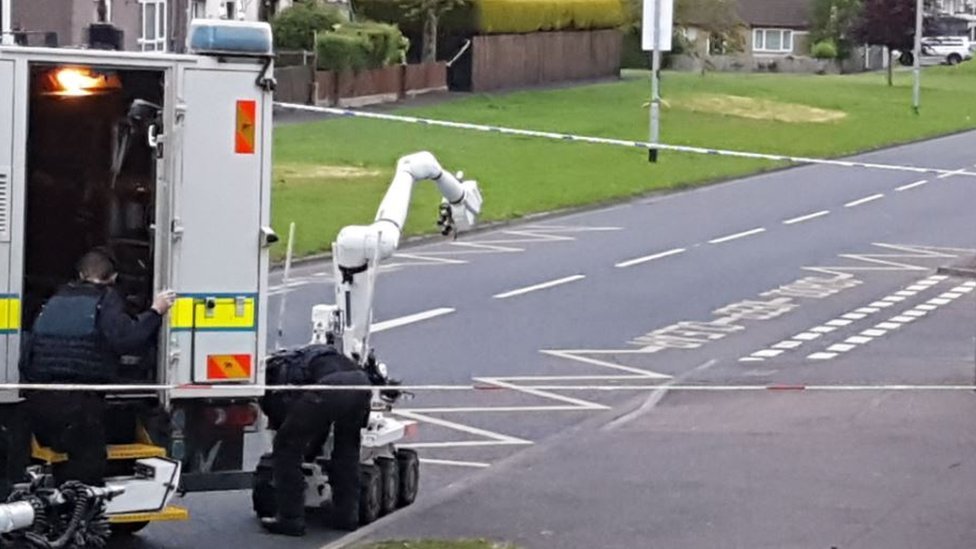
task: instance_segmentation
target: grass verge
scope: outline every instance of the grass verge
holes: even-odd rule
[[[327,251],[338,230],[344,225],[370,222],[389,183],[397,158],[423,149],[433,152],[448,170],[461,170],[479,181],[486,201],[484,221],[513,219],[527,214],[620,199],[653,191],[679,188],[780,167],[768,161],[663,153],[658,164],[648,164],[645,150],[576,144],[388,122],[345,118],[275,128],[275,170],[272,222],[280,234],[287,234],[288,223],[296,222],[296,255]],[[882,74],[835,76],[769,74],[711,74],[663,73],[662,140],[666,143],[807,156],[834,157],[976,127],[976,105],[971,91],[976,88],[976,61],[953,67],[935,67],[924,70],[921,115],[910,111],[911,74],[898,72],[894,86],[888,87]],[[481,95],[426,107],[397,110],[399,114],[636,140],[647,139],[649,86],[646,72],[627,72],[622,81],[554,90]],[[417,187],[405,234],[433,233],[438,197],[432,184]],[[283,256],[283,243],[274,250],[276,259]]]

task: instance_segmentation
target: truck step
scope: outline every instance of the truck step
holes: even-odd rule
[[[107,455],[109,460],[131,460],[155,457],[166,457],[166,452],[165,448],[148,444],[135,443],[131,444],[107,445]],[[60,453],[55,451],[49,447],[41,446],[36,439],[32,439],[32,457],[48,464],[60,463],[68,460],[69,456],[64,453]]]
[[[112,524],[149,522],[168,521],[184,521],[189,519],[189,513],[187,508],[171,505],[158,512],[135,513],[131,513],[108,515],[108,521]]]

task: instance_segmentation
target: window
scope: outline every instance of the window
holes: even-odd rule
[[[754,29],[754,36],[753,51],[758,52],[788,53],[793,51],[793,31],[780,29]]]
[[[206,0],[193,0],[191,8],[192,9],[191,14],[191,19],[199,19],[206,18]]]
[[[143,51],[166,51],[166,35],[167,31],[166,18],[166,0],[140,0],[141,14],[141,36],[138,41],[140,46]]]
[[[236,4],[232,1],[228,1],[226,4],[226,15],[227,19],[232,20],[236,19],[237,14],[236,11]]]

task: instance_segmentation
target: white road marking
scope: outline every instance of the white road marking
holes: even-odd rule
[[[778,349],[793,349],[799,347],[804,343],[801,341],[787,340],[776,344],[771,347]]]
[[[927,304],[920,304],[915,307],[915,309],[917,309],[921,311],[930,311],[935,310],[939,307],[937,305]]]
[[[829,326],[840,327],[844,327],[852,324],[852,320],[840,319],[836,319],[827,322],[826,325]]]
[[[461,461],[425,458],[420,458],[419,461],[425,464],[442,465],[477,468],[486,468],[490,467],[490,463],[479,462]]]
[[[762,362],[766,359],[755,357],[743,357],[738,359],[739,362]]]
[[[900,296],[890,296],[886,298],[883,300],[891,303],[897,303],[905,300],[907,298]]]
[[[926,180],[920,180],[909,184],[900,186],[895,189],[897,191],[903,191],[918,187],[926,184],[929,182]]]
[[[393,414],[418,421],[448,428],[472,435],[483,437],[489,440],[438,442],[406,444],[402,445],[414,448],[454,447],[471,446],[504,445],[532,445],[531,441],[450,421],[404,410],[393,410]]]
[[[852,336],[845,340],[845,343],[848,343],[856,345],[864,344],[869,342],[873,340],[873,337],[861,336]]]
[[[916,291],[916,292],[925,290],[935,284],[933,283],[931,284],[919,284],[913,285],[908,287],[907,290]]]
[[[886,334],[888,330],[878,329],[868,329],[861,332],[864,336],[868,336],[876,338],[876,337],[880,337]]]
[[[803,341],[810,341],[819,338],[822,334],[818,333],[806,332],[804,333],[798,334],[792,337],[795,339]]]
[[[789,225],[821,217],[829,214],[831,212],[828,210],[823,210],[821,211],[801,216],[787,220],[783,221],[783,224]]]
[[[870,307],[877,308],[885,308],[890,306],[894,304],[886,301],[877,301],[870,304]]]
[[[906,323],[916,320],[916,317],[904,315],[900,315],[889,319],[893,322]]]
[[[837,328],[833,326],[818,326],[810,330],[811,332],[815,332],[820,334],[824,334],[832,332],[836,330]]]
[[[928,314],[928,311],[920,310],[910,310],[903,313],[905,316],[920,317],[924,316]]]
[[[494,295],[493,297],[497,299],[502,299],[556,286],[579,280],[585,278],[585,275],[574,275],[546,282],[506,292]]]
[[[867,314],[854,312],[856,313],[848,313],[841,316],[840,318],[844,319],[853,320],[860,320],[866,318]]]
[[[726,236],[714,239],[708,241],[709,244],[717,244],[726,242],[765,232],[767,230],[761,227],[758,228],[742,232]]]
[[[778,356],[784,352],[783,350],[773,349],[765,349],[767,350],[756,351],[752,356],[764,358],[772,358]]]
[[[964,294],[957,292],[949,292],[942,294],[940,297],[955,299],[960,297]]]
[[[846,203],[844,206],[848,208],[854,207],[870,202],[880,199],[884,197],[884,193],[880,193],[873,195],[869,196]]]
[[[966,172],[968,168],[964,168],[962,169],[956,170],[951,172],[943,173],[937,176],[937,179],[943,179]]]
[[[686,248],[678,248],[647,256],[637,258],[625,261],[615,264],[615,267],[620,268],[624,268],[661,258],[679,254],[685,252]]]
[[[834,352],[846,352],[856,347],[855,345],[838,343],[831,346],[827,348],[827,351]]]
[[[893,330],[897,329],[901,327],[901,323],[891,322],[884,322],[879,324],[875,327],[882,329],[889,330]]]
[[[905,297],[910,297],[915,295],[918,293],[915,291],[908,290],[905,290],[897,292],[893,295]]]
[[[863,307],[855,310],[856,313],[871,314],[878,312],[880,309],[873,307]]]
[[[427,311],[376,323],[372,324],[370,328],[371,333],[375,333],[429,319],[455,312],[454,308],[438,308]]]
[[[828,360],[833,358],[837,356],[837,353],[823,352],[818,352],[807,356],[808,359],[815,360]]]
[[[951,299],[937,298],[933,298],[928,301],[928,303],[938,305],[943,305],[947,304],[951,302]]]

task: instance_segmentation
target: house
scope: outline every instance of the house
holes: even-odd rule
[[[809,55],[810,0],[738,0],[739,15],[748,30],[745,42],[745,51],[757,57],[767,57],[804,56]]]
[[[731,4],[726,13],[717,13],[713,2],[689,2],[684,13],[679,14],[678,21],[680,31],[695,50],[708,55],[743,54],[758,58],[773,58],[791,56],[805,56],[809,54],[810,0],[726,0]],[[724,26],[717,19],[733,19],[737,17],[741,26],[737,36],[718,37],[710,35],[705,29]]]
[[[121,31],[121,48],[127,50],[181,52],[185,50],[185,40],[189,21],[195,18],[218,18],[258,20],[262,0],[103,0],[105,5],[105,21]],[[100,21],[98,1],[88,0],[5,0],[11,3],[11,25],[21,42],[36,45],[84,46],[89,44],[89,26]]]

